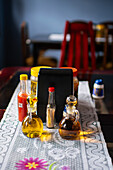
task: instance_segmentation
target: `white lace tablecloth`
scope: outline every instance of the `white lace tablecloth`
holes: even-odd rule
[[[80,113],[81,118],[80,119],[82,130],[85,134],[79,138],[81,139],[75,140],[65,140],[60,137],[57,128],[54,132],[51,140],[42,142],[41,140],[37,139],[31,139],[24,136],[21,131],[21,124],[18,120],[17,99],[17,95],[19,91],[19,84],[15,91],[7,108],[3,118],[0,124],[0,170],[12,170],[16,169],[21,170],[27,169],[36,170],[46,169],[51,170],[105,170],[111,170],[113,169],[110,156],[109,156],[105,141],[101,129],[99,121],[98,123],[98,118],[94,108],[89,89],[88,82],[80,82],[79,86],[78,101],[78,109]]]

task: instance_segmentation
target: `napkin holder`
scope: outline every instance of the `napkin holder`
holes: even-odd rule
[[[42,120],[44,122],[46,122],[46,108],[48,101],[48,88],[51,87],[55,87],[55,97],[56,109],[55,116],[56,122],[58,122],[62,119],[64,107],[65,105],[67,96],[73,94],[73,73],[71,69],[67,69],[53,68],[41,68],[38,77],[38,85],[37,89],[38,91],[38,95],[37,112],[39,116]]]

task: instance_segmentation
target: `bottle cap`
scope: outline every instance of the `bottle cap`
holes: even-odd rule
[[[100,85],[104,84],[103,83],[102,79],[98,79],[94,82],[97,84]]]
[[[40,70],[40,68],[52,68],[48,66],[38,66],[36,67],[32,67],[31,70],[31,75],[37,77],[38,77],[38,74]]]
[[[70,105],[71,104],[72,105],[76,105],[77,103],[77,98],[73,95],[71,95],[66,98],[66,103]]]
[[[21,74],[20,76],[20,80],[28,80],[28,75],[26,74]]]
[[[48,90],[50,92],[54,92],[55,90],[55,88],[53,87],[49,87]]]
[[[73,77],[77,76],[78,70],[76,68],[72,67],[61,67],[59,68],[68,69],[72,69],[73,73]]]

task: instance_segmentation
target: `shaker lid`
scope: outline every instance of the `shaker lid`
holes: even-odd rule
[[[102,79],[98,79],[94,82],[97,84],[100,85],[104,84],[103,83]]]

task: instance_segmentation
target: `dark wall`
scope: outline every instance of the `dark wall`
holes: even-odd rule
[[[3,51],[3,43],[4,37],[4,33],[3,24],[4,26],[3,19],[3,1],[0,1],[0,69],[4,64],[3,55],[4,57],[3,53],[4,49]]]
[[[29,30],[30,36],[34,36],[35,34],[46,33],[63,33],[64,29],[65,21],[68,20],[80,20],[80,19],[88,21],[91,20],[95,23],[98,23],[102,21],[109,20],[113,20],[113,1],[111,0],[104,1],[102,0],[94,0],[96,1],[90,0],[78,0],[80,1],[74,0],[20,0],[1,0],[0,3],[0,8],[1,10],[1,6],[3,6],[3,8],[0,12],[1,16],[0,15],[0,33],[1,31],[1,29],[4,33],[2,38],[1,34],[0,35],[0,49],[4,49],[2,53],[0,50],[0,67],[13,66],[23,65],[22,64],[21,46],[20,33],[20,26],[22,22],[23,21],[27,21],[29,25]],[[4,48],[2,46],[3,44]]]
[[[17,2],[19,1],[17,0],[16,4],[18,4],[16,5],[18,6],[14,8],[13,9],[13,5],[15,2],[14,0],[5,0],[4,2],[3,0],[4,16],[4,64],[5,68],[7,66],[12,66],[21,65],[21,51],[20,34],[20,23],[17,24],[16,21],[19,19],[17,18],[21,16],[15,17],[14,10],[18,11],[16,10],[18,9],[17,7],[19,6],[20,6]],[[20,12],[21,14],[21,10],[20,8]],[[5,2],[7,1],[7,3]]]

